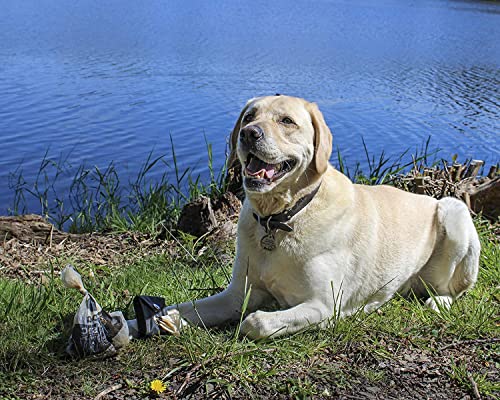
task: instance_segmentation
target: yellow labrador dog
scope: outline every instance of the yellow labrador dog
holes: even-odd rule
[[[427,196],[411,194],[388,186],[367,186],[354,184],[329,164],[332,145],[332,136],[317,105],[298,98],[283,96],[269,96],[250,100],[244,108],[231,135],[231,149],[242,165],[244,187],[246,196],[238,223],[237,248],[231,283],[223,292],[207,298],[175,306],[185,320],[201,326],[215,326],[240,319],[243,301],[250,290],[247,314],[240,329],[243,334],[255,339],[281,335],[298,331],[312,324],[323,326],[333,314],[345,316],[361,308],[368,312],[382,305],[396,293],[407,294],[412,291],[418,296],[429,296],[426,304],[431,308],[449,307],[454,299],[473,286],[477,278],[480,247],[478,236],[466,206],[456,199],[446,198],[439,201]],[[280,310],[271,312],[259,310],[274,299],[280,304]],[[427,294],[428,289],[434,292],[432,297]]]

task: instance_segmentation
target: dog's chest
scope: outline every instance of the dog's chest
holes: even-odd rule
[[[295,286],[293,280],[284,276],[278,275],[264,274],[261,278],[262,282],[271,295],[276,299],[281,307],[288,307],[293,306],[301,302],[300,296],[297,296],[295,290],[293,290],[294,286]]]
[[[259,286],[263,286],[279,303],[281,307],[289,307],[301,303],[307,295],[307,289],[306,280],[304,274],[304,265],[306,261],[303,255],[311,253],[304,249],[304,240],[299,240],[304,238],[295,231],[291,232],[286,232],[279,230],[273,232],[272,239],[275,245],[271,250],[267,249],[262,243],[262,239],[269,234],[262,226],[255,224],[253,234],[249,239],[248,244],[248,248],[253,255],[254,265],[254,270],[258,273],[253,277],[259,281]]]
[[[302,275],[300,266],[296,261],[282,255],[279,248],[264,255],[263,261],[261,265],[259,278],[261,283],[275,298],[279,303],[281,307],[287,307],[295,305],[299,303],[303,300],[304,288]]]

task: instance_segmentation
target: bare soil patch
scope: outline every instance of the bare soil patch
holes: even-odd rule
[[[89,263],[99,266],[118,267],[132,262],[134,258],[144,258],[155,254],[170,253],[176,249],[171,241],[159,238],[152,238],[148,235],[135,232],[109,233],[69,234],[56,229],[42,217],[37,215],[24,215],[15,217],[0,217],[0,275],[14,279],[20,279],[27,282],[39,283],[43,276],[52,272],[59,273],[68,261],[85,264]]]

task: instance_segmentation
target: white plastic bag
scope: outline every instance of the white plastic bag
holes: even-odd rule
[[[72,332],[65,351],[72,356],[81,357],[98,354],[109,356],[116,354],[118,349],[129,343],[129,335],[128,326],[122,313],[118,311],[109,313],[103,310],[94,297],[90,295],[83,285],[80,274],[71,265],[67,265],[61,273],[61,279],[66,287],[78,289],[84,296],[79,308],[74,318]]]

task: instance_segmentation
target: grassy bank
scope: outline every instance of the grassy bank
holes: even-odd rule
[[[26,177],[21,166],[9,174],[9,187],[14,194],[13,203],[8,210],[12,215],[31,213],[42,215],[57,228],[73,233],[104,231],[122,232],[135,231],[152,234],[157,233],[160,225],[172,226],[176,222],[183,204],[202,195],[216,196],[226,190],[226,163],[218,170],[214,169],[211,143],[206,143],[208,180],[202,180],[199,175],[195,176],[190,167],[181,170],[178,164],[175,148],[171,137],[171,155],[154,156],[152,151],[134,176],[123,179],[123,172],[113,161],[104,167],[80,165],[76,168],[62,156],[53,156],[46,152],[35,175]]]
[[[125,231],[136,229],[150,235],[148,251],[140,247],[130,248],[114,263],[104,265],[91,260],[74,259],[72,254],[62,254],[40,263],[46,271],[37,283],[7,277],[0,268],[0,399],[90,399],[110,390],[103,398],[125,399],[136,398],[368,398],[400,399],[429,398],[499,398],[500,382],[498,350],[500,295],[499,291],[500,261],[499,239],[490,223],[480,218],[474,219],[483,245],[478,284],[448,311],[436,315],[417,301],[395,298],[378,311],[368,315],[361,313],[343,320],[332,320],[329,328],[319,331],[312,329],[272,341],[255,342],[235,337],[239,327],[235,325],[218,330],[187,328],[180,337],[159,337],[144,341],[134,341],[114,358],[104,360],[86,359],[78,361],[66,358],[63,352],[69,333],[71,319],[81,300],[81,294],[62,286],[57,273],[68,262],[73,262],[82,274],[87,288],[106,310],[122,310],[132,318],[131,300],[134,294],[160,295],[171,303],[203,297],[219,291],[229,280],[234,249],[232,243],[215,244],[185,235],[176,235],[171,228],[183,200],[202,191],[220,190],[220,180],[213,174],[212,182],[202,187],[200,182],[174,167],[173,174],[177,178],[151,186],[139,180],[135,209],[116,203],[117,196],[103,195],[103,213],[97,218],[91,212],[79,221],[73,213],[74,230],[104,230]],[[384,157],[374,159],[369,171],[352,173],[359,180],[374,184],[389,179],[393,172],[414,161],[392,163]],[[155,379],[161,379],[167,388],[163,394],[154,395],[148,385]],[[96,172],[101,194],[106,192],[109,173]],[[144,176],[162,160],[149,159],[139,176]],[[180,189],[186,182],[187,192]],[[160,226],[163,234],[156,236]]]
[[[211,144],[207,143],[206,148],[208,179],[202,180],[199,176],[195,176],[190,168],[180,169],[173,142],[171,138],[171,153],[167,159],[166,155],[154,156],[151,152],[135,176],[130,177],[126,180],[121,177],[119,169],[113,161],[104,167],[82,165],[76,168],[67,161],[69,157],[53,156],[46,152],[40,164],[37,174],[32,177],[24,176],[22,166],[9,174],[9,187],[14,194],[13,204],[8,208],[11,214],[37,213],[45,217],[57,228],[74,233],[104,231],[122,232],[129,231],[137,231],[154,235],[163,225],[172,226],[177,220],[183,204],[202,195],[217,196],[226,191],[227,183],[226,178],[227,166],[225,162],[218,171],[214,166]],[[429,151],[430,138],[412,153],[408,150],[393,158],[383,152],[377,156],[370,154],[363,140],[365,156],[363,163],[346,161],[338,148],[336,154],[335,166],[355,182],[366,184],[375,184],[390,183],[394,176],[416,165],[438,163],[436,156],[438,151]]]

